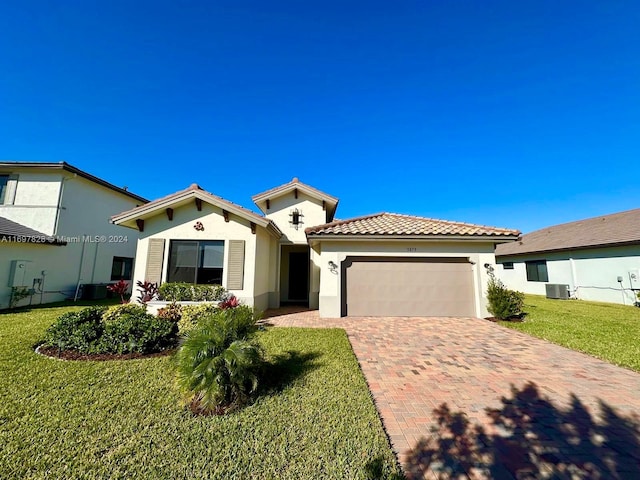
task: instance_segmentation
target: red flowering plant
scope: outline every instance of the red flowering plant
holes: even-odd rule
[[[240,304],[239,300],[233,295],[231,295],[228,297],[219,304],[219,308],[223,310],[238,307]]]
[[[139,295],[138,298],[139,302],[145,304],[158,296],[158,284],[154,282],[144,281],[145,282],[139,281],[137,283]]]
[[[126,298],[128,291],[129,284],[123,280],[119,280],[117,283],[113,284],[107,286],[107,290],[111,292],[120,296],[121,302],[123,304],[128,303],[128,300]]]

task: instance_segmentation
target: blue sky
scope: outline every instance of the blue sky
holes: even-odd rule
[[[633,1],[322,1],[70,1],[11,0],[0,3],[0,154],[1,160],[64,161],[152,200],[195,183],[219,195],[253,209],[250,196],[298,177],[302,181],[340,198],[339,218],[386,211],[516,228],[525,232],[557,223],[640,207],[640,3]]]

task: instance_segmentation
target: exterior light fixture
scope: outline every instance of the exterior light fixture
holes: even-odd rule
[[[336,271],[338,269],[338,265],[334,262],[330,260],[328,263],[329,269],[332,271]]]
[[[298,230],[299,226],[303,223],[301,219],[303,215],[301,214],[303,213],[296,208],[294,209],[293,209],[289,215],[290,219],[289,223],[297,230]]]

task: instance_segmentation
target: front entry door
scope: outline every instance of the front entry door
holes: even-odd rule
[[[289,252],[289,291],[288,300],[294,302],[308,302],[309,282],[309,256],[308,252]]]

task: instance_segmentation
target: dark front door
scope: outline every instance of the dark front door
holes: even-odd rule
[[[309,283],[309,254],[306,252],[289,252],[289,291],[288,300],[296,302],[308,302]]]

